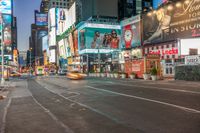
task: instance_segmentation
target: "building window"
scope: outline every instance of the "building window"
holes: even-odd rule
[[[133,0],[127,0],[127,3],[132,4],[133,2]]]

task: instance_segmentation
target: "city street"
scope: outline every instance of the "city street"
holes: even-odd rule
[[[5,107],[0,110],[1,113],[5,112],[2,116],[1,132],[4,133],[82,133],[199,133],[200,129],[200,83],[195,82],[177,81],[146,81],[138,79],[134,80],[124,80],[105,78],[88,78],[84,80],[70,80],[64,77],[55,77],[39,77],[35,79],[21,80],[15,81],[16,87],[11,90],[11,92],[6,99],[0,101],[0,107]]]

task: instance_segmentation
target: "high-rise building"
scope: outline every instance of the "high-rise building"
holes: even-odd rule
[[[118,0],[76,0],[76,11],[77,21],[84,21],[93,16],[100,16],[117,17],[118,15]]]
[[[12,41],[13,49],[16,48],[17,48],[17,18],[15,17],[13,17],[12,30]]]
[[[49,8],[48,6],[49,9],[57,7],[55,8],[64,8],[69,9],[71,7],[75,0],[49,0]]]
[[[50,0],[42,0],[40,6],[40,12],[44,13],[48,13],[48,9],[49,3]]]
[[[118,3],[118,16],[119,20],[124,20],[122,19],[128,18],[132,16],[134,16],[138,14],[142,13],[143,10],[147,8],[151,8],[152,6],[152,0],[119,0]]]

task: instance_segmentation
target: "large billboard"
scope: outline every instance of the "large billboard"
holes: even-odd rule
[[[199,37],[200,35],[200,19],[199,15],[200,9],[200,1],[198,0],[189,0],[191,1],[184,2],[180,2],[175,4],[171,4],[161,8],[153,12],[150,12],[145,15],[143,15],[143,29],[144,29],[143,33],[143,38],[144,44],[152,43],[156,43],[166,41],[175,40],[178,38],[182,39],[195,37]]]
[[[64,44],[64,40],[63,39],[58,42],[59,52],[59,56],[65,59],[66,59],[66,49]]]
[[[52,8],[49,10],[48,17],[48,29],[51,30],[51,28],[56,26],[56,8]]]
[[[120,41],[121,29],[119,25],[115,25],[99,24],[86,23],[78,29],[78,39],[79,49],[79,53],[98,53],[96,52],[105,53],[109,52],[112,50],[116,50],[120,49]]]
[[[11,14],[12,12],[12,0],[0,0],[0,13],[5,14]]]
[[[11,25],[12,19],[11,15],[6,14],[2,14],[2,19],[4,23],[3,26],[3,39],[4,37],[3,41],[5,50],[5,54],[12,54],[12,43],[11,38],[12,40],[11,36],[12,34]]]
[[[48,15],[46,13],[42,13],[36,12],[35,15],[35,24],[38,26],[47,26],[48,24]]]
[[[59,35],[66,31],[66,30],[76,22],[76,13],[75,2],[68,11],[68,9],[58,8],[56,8],[56,34]]]
[[[48,43],[49,41],[49,46],[55,46],[56,44],[56,29],[57,28],[53,27],[52,26],[51,31],[50,30],[48,34],[49,38],[48,36],[49,40]]]
[[[121,48],[123,49],[127,49],[139,46],[141,45],[141,37],[140,20],[140,16],[138,15],[139,16],[132,17],[128,19],[121,21],[122,32],[121,39]]]
[[[153,8],[156,9],[161,5],[169,0],[153,0]]]

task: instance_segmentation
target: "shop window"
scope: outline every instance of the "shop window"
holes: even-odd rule
[[[164,49],[164,46],[161,46],[162,49]]]
[[[175,47],[175,44],[172,44],[172,47]]]
[[[169,45],[166,45],[166,48],[169,48]]]
[[[156,45],[156,49],[159,49],[158,45],[157,47]]]
[[[154,47],[150,48],[153,50],[154,50]]]
[[[167,55],[167,59],[169,59],[169,55]]]
[[[175,55],[172,55],[173,60],[175,57]]]

